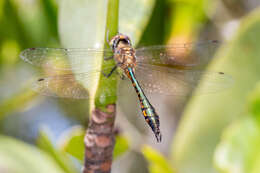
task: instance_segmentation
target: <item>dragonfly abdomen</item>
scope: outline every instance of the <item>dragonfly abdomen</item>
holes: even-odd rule
[[[144,93],[141,87],[136,79],[132,68],[128,68],[128,76],[130,79],[135,89],[139,99],[141,107],[142,113],[146,121],[149,125],[154,133],[158,143],[159,141],[160,143],[161,139],[160,126],[159,117],[155,111],[154,107],[152,106],[147,98]]]

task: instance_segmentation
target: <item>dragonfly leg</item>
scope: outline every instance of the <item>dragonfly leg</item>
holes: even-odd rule
[[[117,72],[118,76],[119,74],[120,79],[125,80],[127,76],[124,74],[126,73],[124,73],[120,70],[118,71]],[[122,63],[117,63],[117,67],[118,66],[122,65]]]
[[[125,74],[120,71],[117,71],[118,76],[119,74],[120,79],[125,80],[126,78]]]
[[[111,71],[107,74],[106,75],[103,71],[102,73],[105,77],[109,78],[116,69],[117,69],[117,65],[115,65]]]
[[[120,78],[123,80],[127,79],[125,78],[127,77],[123,74],[119,74]]]

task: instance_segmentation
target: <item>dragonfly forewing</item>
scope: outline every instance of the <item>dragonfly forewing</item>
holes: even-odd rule
[[[71,48],[73,49],[59,48],[31,48],[24,50],[20,55],[20,57],[25,61],[35,66],[38,66],[47,69],[51,69],[57,71],[67,71],[82,72],[87,69],[95,70],[93,68],[93,67],[97,67],[100,62],[96,59],[102,57],[108,57],[112,56],[112,54],[111,50],[86,49],[82,48],[83,49]]]
[[[201,42],[194,43],[176,44],[175,44],[164,46],[165,45],[155,46],[150,46],[136,49],[137,62],[139,63],[146,64],[151,64],[156,65],[160,64],[174,66],[196,66],[200,65],[201,66],[206,65],[209,61],[219,44],[217,41],[213,40],[209,41]]]

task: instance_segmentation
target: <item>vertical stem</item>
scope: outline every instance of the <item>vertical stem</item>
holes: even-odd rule
[[[85,145],[85,159],[84,164],[83,173],[110,173],[111,169],[113,155],[113,151],[115,143],[114,133],[113,129],[116,112],[116,97],[112,99],[105,98],[101,103],[99,97],[103,97],[105,93],[111,96],[112,95],[116,95],[116,81],[107,78],[101,75],[96,95],[95,104],[95,109],[93,110],[87,131],[84,141]],[[119,0],[108,0],[106,26],[105,41],[108,36],[109,39],[117,33],[118,25],[118,16]],[[101,70],[107,66],[107,63],[103,61]],[[109,45],[105,42],[104,46],[106,49]],[[111,88],[106,88],[109,86]]]
[[[113,128],[114,124],[116,110],[116,106],[113,104],[109,105],[108,105],[105,112],[102,111],[97,108],[93,110],[87,133],[84,140],[85,146],[85,159],[84,164],[83,173],[96,173],[100,172],[105,173],[110,173],[111,169],[112,162],[113,152],[115,141]]]
[[[108,38],[111,39],[111,37],[116,35],[118,31],[118,21],[119,17],[118,19],[119,7],[119,0],[109,0],[108,3],[107,19],[106,28],[108,32],[105,33],[106,36],[106,38],[108,33]],[[105,46],[107,45],[106,43]]]

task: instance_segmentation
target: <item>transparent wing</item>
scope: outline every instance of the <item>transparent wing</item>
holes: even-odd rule
[[[167,67],[163,67],[152,65],[146,65],[142,64],[136,68],[136,77],[146,94],[147,93],[169,95],[186,95],[190,91],[195,88],[200,81],[203,80],[204,84],[198,94],[204,94],[217,92],[224,89],[229,87],[233,82],[232,78],[228,75],[221,72],[208,72],[197,70],[180,70],[172,68]],[[38,78],[33,85],[33,89],[43,95],[48,96],[68,98],[83,99],[89,98],[89,94],[87,90],[78,81],[87,81],[99,71],[93,71],[91,72],[80,73],[74,74],[67,74],[52,76]],[[130,81],[126,81],[128,88],[132,86]],[[104,97],[113,97],[117,95],[108,95]],[[116,76],[111,76],[109,80],[113,80],[111,78]]]
[[[98,70],[93,70],[86,72],[78,73],[74,73],[70,71],[66,71],[64,74],[64,71],[52,71],[48,69],[46,73],[44,75],[46,76],[36,78],[34,82],[33,83],[32,89],[41,94],[41,95],[57,97],[70,98],[81,99],[85,99],[89,98],[89,92],[86,88],[86,85],[92,84],[90,82],[95,78],[101,73],[100,69]],[[111,71],[112,67],[108,66],[101,71],[104,73],[108,73]],[[116,75],[109,76],[109,80],[115,80]],[[84,82],[84,87],[83,85]]]
[[[54,76],[50,77],[40,78],[33,84],[33,90],[37,91],[38,92],[42,95],[55,97],[72,98],[82,99],[90,97],[89,96],[88,91],[81,85],[76,81],[74,75],[72,74],[65,74],[67,75],[62,75]]]
[[[98,73],[100,73],[100,71],[90,71],[92,72],[77,73],[59,74],[51,76],[37,78],[34,82],[32,88],[34,90],[42,95],[56,97],[68,98],[81,99],[88,99],[90,95],[89,94],[88,90],[81,84],[81,81],[90,81],[92,77]],[[113,80],[111,78],[113,78],[116,76],[111,76],[109,80]],[[114,96],[116,95],[112,95],[110,96]]]
[[[30,48],[21,52],[20,57],[25,61],[33,65],[38,66],[45,68],[64,71],[87,69],[88,69],[88,67],[92,68],[96,66],[94,59],[101,56],[108,57],[112,56],[112,52],[109,50],[87,49],[79,49],[51,48]],[[84,63],[88,61],[88,64]]]
[[[198,70],[181,70],[173,68],[157,66],[153,65],[146,65],[142,64],[144,65],[139,65],[136,69],[136,77],[142,87],[146,93],[154,93],[166,95],[185,95],[197,86],[197,84],[203,80],[203,84],[201,89],[199,90],[198,94],[204,94],[217,92],[229,87],[233,82],[232,77],[222,72],[209,72]]]
[[[176,44],[165,46],[150,46],[136,49],[137,63],[150,64],[156,65],[161,64],[173,66],[186,66],[205,65],[208,63],[219,43],[214,40],[210,40],[212,41],[208,41],[195,43]]]

